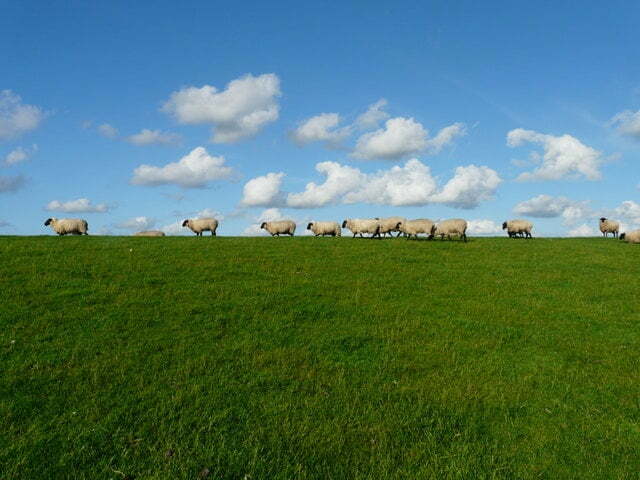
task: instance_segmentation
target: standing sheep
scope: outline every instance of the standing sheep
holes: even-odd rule
[[[419,234],[427,234],[430,240],[433,236],[432,233],[434,226],[434,222],[428,219],[418,219],[414,220],[403,220],[397,224],[397,229],[401,232],[407,235],[407,240],[413,236],[417,239]]]
[[[134,236],[141,237],[164,237],[165,233],[162,231],[154,230],[150,230],[152,231],[141,231],[134,234]]]
[[[385,237],[388,233],[392,238],[392,232],[398,232],[398,237],[402,232],[398,228],[398,224],[401,222],[406,221],[406,219],[402,217],[397,217],[379,218],[378,217],[374,218],[380,222],[380,234]]]
[[[328,235],[336,237],[341,237],[341,230],[340,225],[336,222],[310,222],[307,226],[307,230],[311,230],[315,236],[323,236]]]
[[[618,237],[619,227],[619,222],[612,220],[606,219],[605,217],[601,217],[599,223],[599,228],[605,238],[607,237],[608,233],[612,233],[615,239]]]
[[[466,232],[467,228],[467,222],[462,219],[451,219],[440,222],[433,227],[432,234],[435,236],[440,236],[442,240],[445,235],[450,239],[452,235],[456,235],[466,242],[467,240]]]
[[[353,234],[354,239],[358,233],[362,238],[364,233],[369,233],[373,235],[369,238],[374,238],[377,236],[381,239],[380,232],[380,222],[375,219],[345,219],[342,224],[342,228],[348,228]]]
[[[640,243],[640,230],[634,230],[634,231],[623,233],[619,235],[619,239],[625,241],[629,243]]]
[[[198,219],[187,219],[182,222],[182,227],[187,227],[193,231],[198,236],[202,236],[204,231],[210,231],[212,236],[216,236],[216,231],[219,223],[217,219],[213,218],[202,218]]]
[[[517,238],[518,235],[523,236],[526,238],[532,238],[531,232],[534,225],[530,221],[516,219],[503,222],[502,227],[503,230],[507,229],[508,236],[511,238]]]
[[[280,236],[280,234],[287,234],[293,237],[296,228],[296,224],[291,220],[284,220],[280,221],[263,222],[259,228],[264,229],[272,235],[270,236]]]
[[[69,234],[78,235],[88,235],[88,224],[86,220],[82,219],[72,219],[64,218],[66,219],[48,218],[43,225],[50,226],[57,234],[61,236]]]

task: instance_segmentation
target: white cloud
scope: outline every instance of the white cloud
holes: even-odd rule
[[[243,196],[241,202],[241,206],[269,206],[281,204],[285,196],[280,191],[282,180],[285,174],[281,172],[279,173],[269,173],[266,175],[257,177],[250,180],[243,186]]]
[[[610,125],[615,125],[620,134],[640,140],[640,110],[634,112],[627,110],[615,115],[610,121]]]
[[[0,93],[0,140],[15,138],[37,127],[47,115],[37,106],[23,104],[20,96],[14,93],[10,90],[2,90]]]
[[[137,231],[150,229],[156,224],[156,220],[145,216],[139,216],[127,220],[115,225],[116,228],[129,230],[133,230]]]
[[[103,136],[107,138],[111,138],[112,139],[117,137],[118,135],[118,130],[114,127],[107,123],[105,123],[97,127],[98,132]]]
[[[160,227],[161,232],[162,231],[167,235],[187,235],[192,232],[186,228],[182,227],[183,220],[179,220],[170,224]]]
[[[507,137],[507,144],[511,147],[520,146],[527,142],[541,144],[545,153],[541,157],[535,152],[533,158],[541,162],[540,166],[531,172],[525,172],[518,176],[517,180],[521,181],[536,180],[555,180],[584,178],[588,180],[597,180],[601,178],[600,166],[602,162],[602,153],[584,144],[571,135],[553,136],[519,128],[509,131]]]
[[[278,208],[270,208],[263,211],[259,216],[255,218],[255,222],[250,225],[244,230],[243,235],[248,236],[254,236],[267,235],[267,231],[260,229],[260,225],[265,222],[280,220],[284,218],[281,212]]]
[[[426,129],[412,118],[397,117],[386,120],[385,127],[372,132],[363,134],[358,140],[352,156],[356,158],[367,159],[379,159],[396,160],[412,154],[423,152],[434,154],[440,152],[445,146],[450,144],[456,137],[464,135],[466,130],[463,124],[457,123],[441,129],[436,136],[430,139]]]
[[[581,202],[571,200],[565,197],[554,197],[544,194],[519,203],[514,208],[515,213],[527,216],[541,218],[549,218],[562,217],[565,224],[570,225],[574,224],[581,219],[593,217],[595,213],[588,205],[586,201]]]
[[[336,148],[345,139],[350,135],[351,131],[350,127],[337,128],[340,122],[340,116],[336,113],[323,113],[306,120],[295,130],[290,135],[292,139],[297,145],[302,146],[312,142],[320,141],[325,142],[327,146]]]
[[[197,147],[177,162],[167,164],[163,168],[144,164],[136,168],[131,182],[136,185],[145,185],[152,186],[172,184],[187,188],[204,188],[208,182],[231,178],[234,173],[232,168],[224,165],[225,160],[223,156],[216,157],[209,155],[205,148]]]
[[[460,208],[468,209],[476,207],[481,202],[490,200],[493,196],[502,180],[495,171],[485,166],[480,166],[471,165],[467,166],[460,166],[455,169],[454,177],[448,181],[441,191],[433,197],[432,201]]]
[[[269,123],[277,120],[279,113],[279,106],[276,99],[280,94],[280,81],[276,74],[265,74],[255,77],[249,74],[230,82],[225,90],[219,92],[215,87],[208,85],[201,87],[187,87],[172,93],[169,100],[164,104],[161,110],[174,116],[181,124],[213,124],[214,128],[212,141],[216,143],[232,143],[256,134]]]
[[[313,182],[307,184],[304,192],[296,193],[290,193],[287,197],[287,205],[296,208],[311,208],[323,206],[331,203],[335,203],[344,195],[351,191],[359,188],[364,182],[366,175],[359,171],[358,169],[347,166],[341,165],[335,162],[321,162],[316,165],[316,170],[320,173],[326,176],[325,182],[319,185]]]
[[[216,210],[210,208],[206,208],[196,213],[195,218],[214,218],[220,221],[224,220],[224,215],[220,212]]]
[[[584,224],[572,229],[567,232],[567,236],[572,237],[588,237],[595,236],[600,234],[599,230],[598,230],[593,226],[585,224]]]
[[[383,98],[368,107],[367,111],[359,116],[356,120],[355,125],[362,130],[377,128],[381,122],[389,118],[389,114],[382,109],[389,103]]]
[[[31,148],[18,147],[10,152],[4,159],[4,165],[8,166],[23,162],[33,155],[38,149],[37,145],[34,144]]]
[[[68,213],[104,213],[109,211],[109,206],[103,203],[102,204],[92,205],[90,200],[86,198],[79,198],[79,199],[63,202],[56,200],[51,201],[45,206],[45,210],[52,211],[58,211]]]
[[[17,191],[25,185],[26,179],[21,175],[16,176],[0,176],[0,193],[6,193],[13,192]]]
[[[498,234],[502,233],[502,226],[494,221],[485,219],[480,219],[476,220],[472,220],[468,221],[468,226],[467,233],[475,235],[489,235]]]
[[[167,132],[162,132],[159,130],[142,129],[139,133],[127,137],[127,142],[140,146],[156,144],[161,145],[175,145],[181,143],[182,137],[178,134]]]
[[[620,206],[615,209],[615,214],[633,222],[640,223],[640,204],[633,201],[627,200],[629,201],[623,201]]]

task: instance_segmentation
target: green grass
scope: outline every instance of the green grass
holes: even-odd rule
[[[195,478],[207,467],[212,479],[381,478],[637,478],[640,468],[640,276],[640,248],[610,239],[471,239],[470,243],[392,240],[378,241],[324,238],[229,238],[1,237],[0,252],[0,478],[5,479],[162,479]]]

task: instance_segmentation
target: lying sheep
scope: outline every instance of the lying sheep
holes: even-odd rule
[[[82,219],[71,219],[67,218],[63,219],[52,218],[48,218],[43,225],[50,226],[60,236],[69,234],[78,235],[88,235],[88,224],[86,220]]]
[[[428,219],[418,219],[414,220],[404,220],[398,223],[396,227],[399,231],[407,235],[407,240],[413,236],[417,239],[419,234],[427,234],[430,239],[433,237],[432,233],[434,226],[434,222]]]
[[[615,239],[618,237],[619,227],[619,222],[613,220],[609,220],[604,217],[600,218],[599,227],[600,230],[603,234],[606,239],[608,233],[612,233]]]
[[[466,242],[467,240],[466,232],[467,228],[467,222],[462,219],[448,219],[440,222],[433,227],[432,234],[435,236],[440,236],[442,240],[446,234],[448,239],[451,239],[451,236],[456,235]]]
[[[307,227],[307,230],[311,230],[315,236],[323,236],[328,235],[336,237],[341,237],[341,230],[340,225],[336,222],[329,222],[310,222]]]
[[[342,228],[348,228],[353,234],[354,239],[358,233],[362,238],[364,233],[372,234],[371,238],[378,236],[380,239],[380,222],[375,219],[345,219],[342,224]]]
[[[629,243],[640,243],[640,230],[634,230],[634,231],[623,233],[619,235],[619,239],[625,241]]]
[[[147,237],[164,237],[165,233],[162,231],[154,230],[150,230],[152,231],[141,231],[134,234],[134,236]]]
[[[503,230],[507,229],[508,236],[511,238],[515,238],[519,236],[523,236],[526,238],[532,238],[531,232],[534,225],[530,221],[516,219],[503,222],[502,227]]]
[[[406,220],[405,218],[401,217],[397,217],[379,218],[378,217],[374,218],[380,222],[380,233],[383,237],[387,235],[392,236],[392,232],[398,232],[398,237],[402,233],[397,227],[399,223]]]
[[[219,222],[214,218],[201,218],[199,219],[187,219],[182,222],[182,227],[187,227],[193,231],[198,236],[202,236],[204,231],[210,231],[212,236],[216,236],[216,232]]]
[[[287,234],[293,237],[296,228],[296,224],[291,220],[284,220],[280,221],[263,222],[259,228],[264,229],[272,235],[270,236],[279,236],[282,234]]]

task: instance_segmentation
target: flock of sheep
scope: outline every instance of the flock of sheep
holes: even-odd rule
[[[425,235],[430,239],[434,237],[449,238],[456,237],[466,242],[467,221],[460,219],[448,219],[436,223],[428,219],[407,220],[401,217],[390,217],[388,218],[360,219],[345,219],[341,225],[336,222],[309,222],[306,228],[316,236],[328,236],[340,237],[344,228],[351,231],[354,238],[358,235],[362,238],[366,233],[370,238],[391,236],[395,232],[408,238],[418,238],[419,233]],[[88,222],[83,219],[66,219],[48,218],[43,225],[49,226],[59,235],[88,235]],[[619,234],[619,222],[602,217],[599,222],[599,229],[606,238],[610,232],[615,238],[632,243],[640,243],[640,230]],[[530,221],[516,219],[503,222],[502,227],[511,238],[532,238],[533,225]],[[185,219],[181,225],[188,228],[198,236],[202,236],[204,231],[209,231],[214,237],[219,224],[217,219],[211,218]],[[260,227],[273,236],[288,235],[293,236],[296,229],[296,223],[290,219],[277,221],[263,222]],[[135,236],[159,237],[166,236],[164,232],[156,230],[136,232]]]

